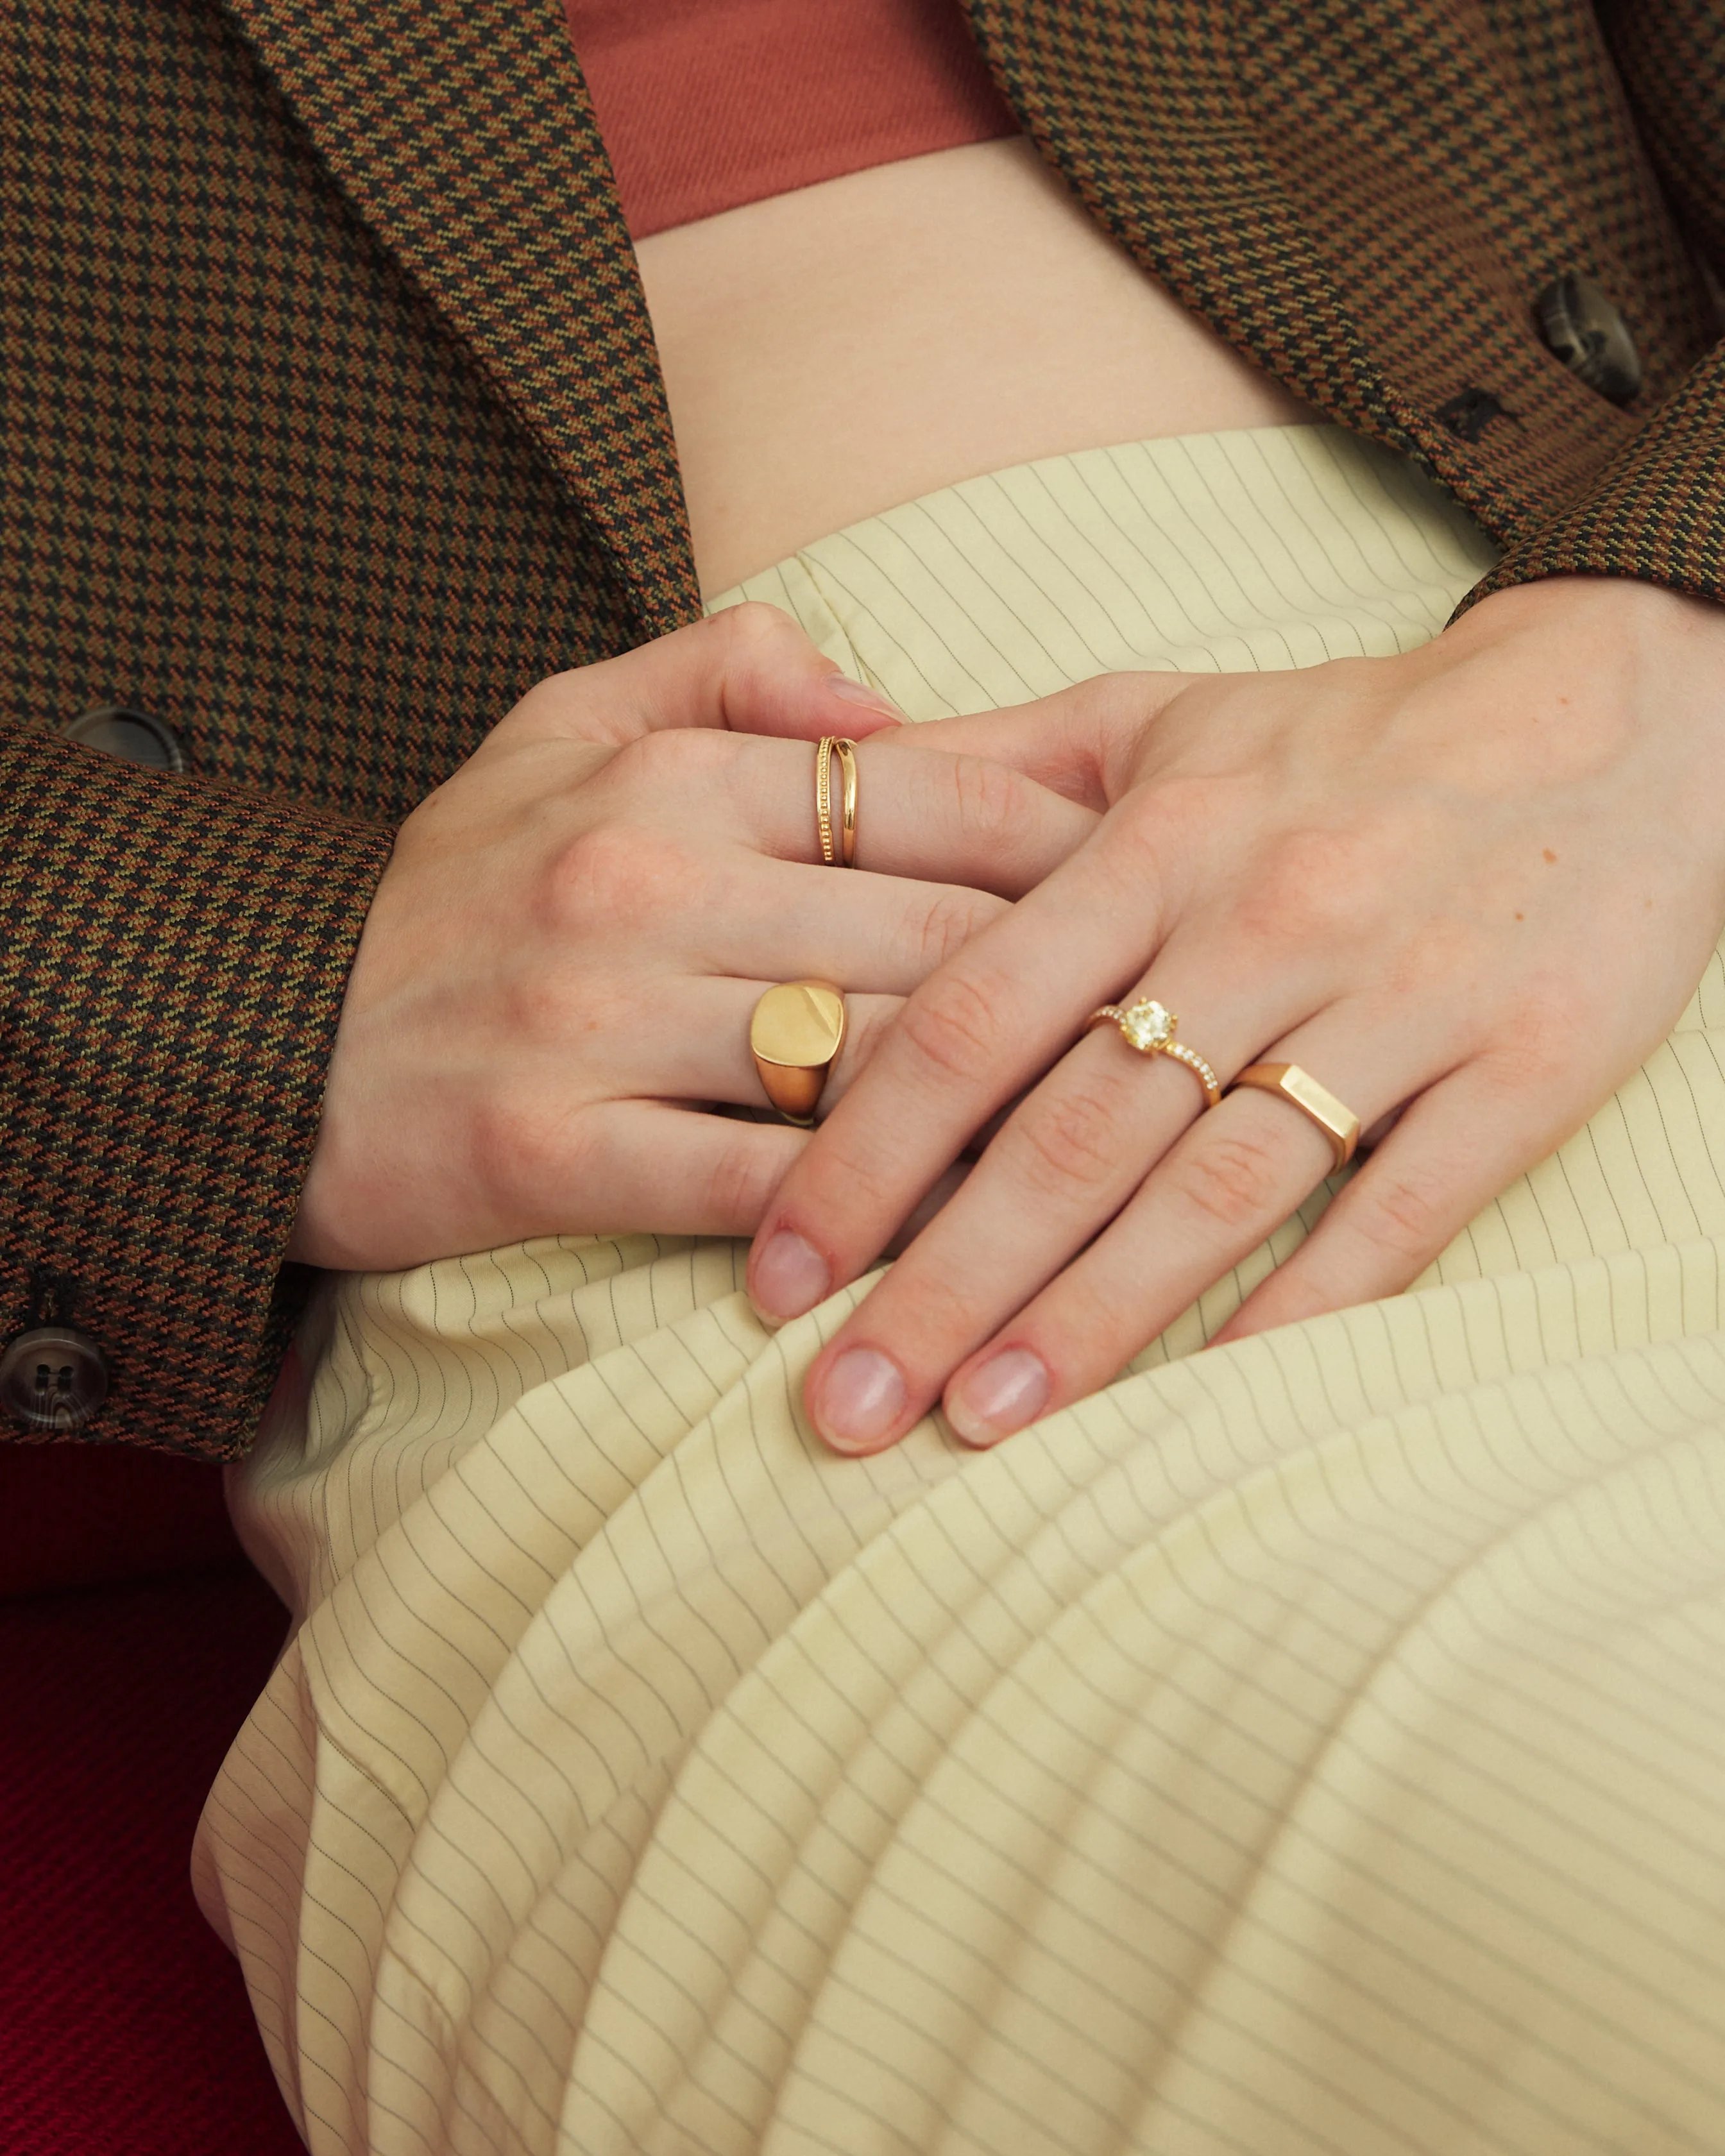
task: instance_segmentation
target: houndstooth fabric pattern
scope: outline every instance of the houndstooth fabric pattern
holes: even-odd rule
[[[8,0],[0,131],[6,449],[0,530],[9,689],[0,729],[0,1338],[29,1320],[47,1282],[111,1354],[115,1389],[92,1435],[231,1457],[248,1442],[299,1287],[279,1265],[311,1142],[346,972],[395,826],[535,678],[619,650],[694,616],[698,601],[663,388],[619,203],[557,0]],[[1725,236],[1725,63],[1716,0],[970,0],[983,50],[1034,138],[1099,219],[1183,300],[1313,404],[1440,478],[1507,550],[1481,590],[1566,571],[1632,575],[1720,598],[1725,501],[1717,323],[1698,256]],[[1564,269],[1593,275],[1625,312],[1647,369],[1642,396],[1620,412],[1553,359],[1534,329],[1532,295]],[[91,703],[125,700],[159,712],[187,741],[196,779],[154,778],[55,742],[51,730]]]
[[[44,1278],[110,1356],[113,1392],[92,1434],[223,1456],[240,1449],[267,1389],[300,1283],[277,1273],[316,1123],[343,982],[396,824],[536,679],[669,629],[698,608],[662,388],[626,238],[561,21],[550,9],[420,11],[402,55],[349,53],[351,70],[393,86],[395,193],[362,219],[307,131],[232,22],[199,0],[72,7],[8,6],[3,143],[6,444],[0,536],[8,682],[0,747],[0,871],[7,906],[0,971],[0,1339],[30,1320]],[[53,740],[48,732],[94,703],[131,700],[173,724],[204,786],[163,779]],[[332,67],[341,13],[323,7],[264,25]],[[486,259],[488,218],[511,241],[493,287],[444,276],[428,249]],[[473,93],[481,54],[490,83],[470,139],[431,111],[436,84]],[[536,320],[529,317],[511,206],[543,259]],[[487,336],[500,321],[542,356],[536,367]],[[531,162],[540,199],[510,201]]]
[[[1566,0],[1269,0],[1245,9],[1215,0],[974,0],[972,15],[987,57],[1038,142],[1096,215],[1142,264],[1232,343],[1332,418],[1400,451],[1450,488],[1507,552],[1479,591],[1574,570],[1639,576],[1711,597],[1719,593],[1725,521],[1725,436],[1718,424],[1717,324],[1705,280],[1667,211],[1648,144],[1682,145],[1692,192],[1716,200],[1725,178],[1724,31],[1717,7],[1653,5],[1635,9],[1636,115],[1592,10]],[[1645,388],[1630,412],[1607,403],[1550,353],[1535,328],[1534,295],[1564,270],[1594,276],[1625,314],[1645,362]],[[1649,431],[1642,418],[1676,392],[1666,424]],[[1497,412],[1474,434],[1469,395]]]

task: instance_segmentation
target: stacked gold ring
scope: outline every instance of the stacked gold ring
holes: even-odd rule
[[[1106,1005],[1091,1014],[1084,1028],[1086,1033],[1101,1024],[1113,1023],[1127,1045],[1141,1054],[1165,1055],[1184,1065],[1197,1077],[1204,1090],[1206,1108],[1216,1106],[1222,1091],[1215,1071],[1201,1055],[1174,1037],[1178,1019],[1156,999],[1142,998],[1131,1006]]]
[[[823,864],[851,867],[855,862],[858,801],[858,768],[854,740],[829,736],[818,742],[815,772],[816,824]],[[833,812],[832,762],[837,756],[842,778],[836,845]]]

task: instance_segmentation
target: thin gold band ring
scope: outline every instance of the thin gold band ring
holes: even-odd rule
[[[1202,1055],[1174,1037],[1178,1019],[1157,1000],[1142,998],[1129,1007],[1107,1004],[1091,1014],[1084,1027],[1086,1033],[1104,1022],[1114,1024],[1127,1045],[1141,1054],[1165,1055],[1184,1065],[1197,1077],[1204,1090],[1206,1108],[1215,1106],[1221,1097],[1220,1084],[1213,1068]]]
[[[826,865],[853,866],[855,861],[859,788],[855,741],[845,737],[825,737],[818,742],[815,773],[816,819],[822,861]],[[835,754],[840,765],[841,782],[839,823],[836,845],[833,812],[832,762]]]
[[[1292,1063],[1259,1063],[1240,1071],[1230,1090],[1242,1086],[1280,1095],[1318,1127],[1330,1140],[1334,1155],[1332,1173],[1338,1172],[1354,1155],[1360,1130],[1359,1118],[1301,1067]]]

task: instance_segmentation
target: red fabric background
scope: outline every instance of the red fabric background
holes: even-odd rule
[[[869,167],[1019,131],[1016,118],[993,85],[955,0],[565,0],[566,16],[616,175],[630,233],[636,238]]]
[[[0,2151],[23,2156],[299,2156],[300,2146],[270,2074],[235,1964],[202,1919],[187,1878],[189,1846],[203,1798],[282,1640],[285,1614],[267,1589],[249,1573],[227,1573],[9,1602],[0,1608]],[[131,1563],[148,1537],[128,1538],[110,1518],[95,1537]]]
[[[203,1463],[125,1447],[69,1444],[35,1446],[0,1441],[0,1602],[9,1597],[218,1567],[239,1568],[245,1563],[226,1516],[219,1471]]]

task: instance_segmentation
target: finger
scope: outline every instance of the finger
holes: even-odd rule
[[[1197,1075],[1165,1055],[1140,1056],[1111,1027],[1081,1041],[1010,1118],[959,1194],[842,1327],[811,1368],[807,1387],[810,1413],[824,1439],[843,1451],[870,1451],[895,1440],[942,1392],[953,1372],[1030,1301],[1117,1214],[1183,1130],[1192,1146],[1205,1096]],[[1204,1052],[1221,1059],[1224,1073],[1245,1060],[1265,1034],[1283,1032],[1297,1012],[1298,983],[1269,978],[1243,985],[1232,1002],[1214,1000],[1204,1014]],[[1182,979],[1179,953],[1173,945],[1159,958],[1154,978]],[[1201,970],[1214,981],[1221,973],[1213,964]]]
[[[572,1125],[572,1137],[559,1163],[538,1163],[533,1196],[524,1206],[532,1224],[513,1224],[493,1238],[499,1243],[536,1233],[607,1232],[625,1219],[634,1232],[746,1237],[753,1232],[774,1188],[808,1141],[808,1134],[788,1125],[759,1123],[654,1101],[608,1102],[582,1112]]]
[[[734,894],[723,908],[698,921],[683,946],[690,963],[714,973],[770,981],[809,978],[829,980],[845,992],[907,996],[938,967],[1009,911],[1007,901],[963,886],[798,865],[747,856],[741,873],[726,888]]]
[[[1096,814],[986,758],[911,755],[897,746],[907,726],[862,745],[858,752],[856,870],[977,888],[1016,898],[1045,877],[1096,829]],[[667,825],[685,819],[691,803],[699,803],[705,825],[781,860],[821,864],[815,799],[815,757],[806,744],[686,732],[643,739],[618,761],[612,783],[640,788]]]
[[[1119,797],[1127,782],[1126,764],[1142,747],[1144,727],[1195,684],[1194,676],[1173,673],[1147,672],[1103,675],[1033,702],[994,711],[928,722],[905,730],[901,744],[908,750],[986,757],[1086,806],[1102,810]]]
[[[984,1446],[1106,1384],[1201,1294],[1261,1245],[1332,1169],[1335,1155],[1327,1137],[1302,1116],[1258,1091],[1235,1092],[1187,1131],[1152,1172],[1112,1224],[955,1372],[945,1389],[943,1407],[954,1431],[967,1443]]]
[[[1002,1106],[1037,1079],[1071,1045],[1090,1010],[1114,997],[1156,951],[1164,920],[1178,911],[1190,865],[1164,845],[1153,796],[1117,809],[1076,855],[992,927],[983,929],[911,997],[860,1086],[840,1104],[781,1193],[757,1243],[750,1290],[762,1313],[778,1321],[799,1313],[870,1264],[933,1179]],[[783,1237],[779,1257],[762,1269],[768,1242]],[[794,1267],[779,1261],[798,1252]]]
[[[1333,1202],[1310,1238],[1251,1295],[1217,1336],[1216,1344],[1327,1312],[1401,1292],[1462,1232],[1477,1213],[1532,1163],[1554,1149],[1585,1116],[1579,1109],[1569,1119],[1510,1095],[1482,1059],[1468,1064],[1409,1101],[1392,1131]]]
[[[517,705],[505,726],[516,737],[550,735],[619,747],[659,730],[695,726],[813,740],[829,732],[859,738],[902,723],[902,716],[885,697],[841,675],[786,613],[762,603],[732,607],[616,658],[554,676],[536,685]]]

